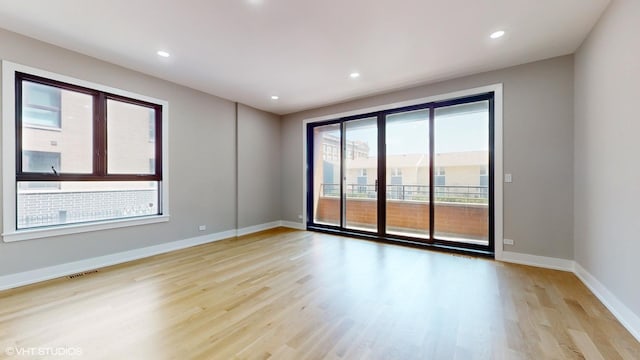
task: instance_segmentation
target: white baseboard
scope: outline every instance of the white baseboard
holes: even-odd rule
[[[570,260],[540,256],[504,251],[500,259],[495,260],[552,269],[573,272],[592,292],[631,334],[640,342],[640,317],[632,311],[623,303],[600,282],[577,262]]]
[[[190,238],[121,252],[52,266],[23,272],[0,276],[0,290],[4,290],[48,280],[95,269],[118,264],[194,246],[212,242],[227,238],[234,237],[236,233],[235,229],[227,231]]]
[[[300,224],[292,223],[281,221],[275,221],[269,223],[210,234],[195,237],[122,252],[56,265],[53,266],[0,276],[0,291],[66,276],[104,267],[110,266],[169,252],[237,236],[245,235],[282,226],[305,230]]]
[[[640,317],[636,314],[623,303],[599,281],[578,263],[575,263],[575,274],[592,292],[631,334],[640,342]]]
[[[287,221],[276,221],[268,223],[215,233],[137,249],[82,260],[28,271],[0,276],[0,291],[26,285],[127,262],[186,248],[274,228],[280,226],[301,230],[305,230],[305,224]],[[633,312],[592,275],[579,264],[571,260],[504,251],[501,257],[496,260],[564,271],[573,272],[594,294],[635,338],[640,342],[640,317]]]
[[[513,263],[532,266],[557,270],[572,272],[574,271],[574,261],[572,260],[548,257],[520,253],[507,251],[503,251],[501,258],[496,260]]]
[[[281,221],[281,226],[294,229],[301,230],[306,230],[306,228],[305,224],[296,222],[286,221]]]
[[[272,229],[281,226],[281,221],[274,221],[272,222],[266,223],[247,227],[238,229],[237,232],[237,236],[241,236],[261,231]]]

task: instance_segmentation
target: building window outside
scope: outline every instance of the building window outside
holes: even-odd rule
[[[488,183],[489,183],[487,167],[486,166],[482,166],[480,169],[480,174],[479,185],[482,187],[488,187]]]
[[[58,88],[32,82],[24,82],[22,91],[23,95],[22,120],[25,125],[40,126],[44,127],[61,128],[61,93]]]
[[[149,142],[155,142],[156,137],[155,126],[156,124],[155,113],[150,111],[148,113],[149,117],[148,118],[148,130],[149,130],[148,134],[149,138]]]
[[[365,168],[361,168],[363,169],[359,169],[357,179],[357,193],[362,194],[366,194],[368,189],[367,188],[368,177],[367,176],[367,169]]]
[[[403,177],[401,168],[392,168],[391,172],[390,181],[387,187],[388,189],[388,196],[392,199],[399,200],[403,200],[404,198]]]
[[[445,168],[441,167],[437,167],[435,171],[435,178],[434,180],[436,188],[438,186],[445,186],[446,182],[446,175]]]
[[[155,215],[161,215],[160,189],[162,180],[162,105],[121,96],[23,73],[16,72],[16,135],[16,230]]]
[[[60,153],[56,152],[36,151],[23,151],[23,168],[27,168],[30,172],[41,173],[51,173],[60,169]],[[27,182],[20,184],[22,189],[59,189],[60,186],[59,182]]]

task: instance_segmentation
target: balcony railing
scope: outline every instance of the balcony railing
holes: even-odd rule
[[[436,202],[448,202],[475,203],[484,204],[488,203],[488,186],[434,186],[434,197]],[[386,185],[386,199],[391,200],[422,201],[427,202],[429,199],[429,186],[425,185]],[[345,184],[345,194],[347,198],[352,198],[375,199],[377,196],[376,185]],[[340,184],[321,184],[320,193],[322,197],[339,197],[340,191]]]

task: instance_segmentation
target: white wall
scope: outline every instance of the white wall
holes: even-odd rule
[[[640,317],[640,220],[640,105],[640,0],[614,0],[575,56],[575,186],[574,190],[575,216],[574,230],[575,236],[575,260],[636,315]]]
[[[169,101],[170,220],[164,223],[8,243],[0,242],[0,276],[111,254],[234,229],[237,222],[245,226],[259,225],[260,221],[279,218],[279,193],[274,194],[277,200],[266,197],[254,198],[251,211],[240,210],[236,201],[236,112],[234,103],[200,92],[3,30],[0,30],[0,59],[5,60],[108,86]],[[274,115],[251,109],[238,114],[242,131],[237,148],[269,154],[280,154],[279,121]],[[279,192],[279,171],[269,171],[262,174],[264,183]],[[263,136],[257,148],[255,138],[259,133]],[[240,170],[255,165],[240,163]],[[198,225],[207,225],[206,231],[198,231]],[[247,161],[253,161],[253,157],[247,157]]]
[[[382,105],[454,92],[497,83],[503,83],[504,101],[503,126],[504,170],[513,174],[514,183],[504,185],[504,237],[516,240],[514,246],[505,245],[505,250],[535,255],[567,259],[573,258],[573,56],[565,56],[414,88],[384,94],[284,116],[282,134],[282,220],[300,222],[297,217],[303,211],[303,120],[312,118]]]

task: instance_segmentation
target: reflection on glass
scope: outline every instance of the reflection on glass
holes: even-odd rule
[[[377,211],[378,187],[377,183],[378,159],[377,138],[378,140],[377,117],[349,121],[345,122],[345,141],[344,158],[345,180],[344,184],[345,202],[345,224],[346,228],[370,231],[377,231],[378,216]]]
[[[155,174],[155,109],[109,99],[107,103],[107,166],[109,174]]]
[[[92,118],[93,110],[93,98],[89,95],[27,81],[22,81],[22,172],[42,173],[91,173],[93,169],[92,149],[93,145],[93,122]],[[57,185],[44,184],[33,186],[43,188],[57,188]]]
[[[434,137],[435,141],[434,176],[434,237],[438,239],[484,245],[488,245],[488,206],[489,120],[488,101],[477,102],[435,109]]]
[[[386,118],[386,227],[387,233],[392,234],[423,238],[429,238],[429,109],[388,115]]]
[[[314,187],[313,192],[313,223],[340,226],[340,160],[341,156],[340,147],[341,141],[339,124],[333,125],[319,126],[314,128],[313,141],[313,172],[314,176],[313,183]]]

